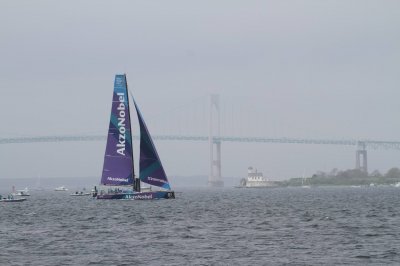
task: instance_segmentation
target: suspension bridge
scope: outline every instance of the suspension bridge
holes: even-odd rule
[[[209,106],[208,135],[169,134],[152,135],[154,140],[167,141],[196,141],[208,143],[210,151],[209,163],[210,167],[209,178],[209,185],[217,187],[223,186],[221,158],[221,149],[222,143],[231,142],[256,143],[296,144],[313,145],[330,145],[351,146],[355,146],[356,157],[355,168],[367,172],[368,170],[367,149],[373,149],[400,150],[400,141],[388,141],[365,139],[343,139],[339,140],[331,139],[297,138],[290,138],[282,137],[278,138],[260,137],[224,136],[220,134],[220,108],[218,95],[211,95]],[[14,144],[54,142],[99,141],[106,141],[106,135],[90,134],[84,135],[57,135],[22,137],[0,137],[0,144]],[[139,139],[139,136],[134,135],[132,139]]]

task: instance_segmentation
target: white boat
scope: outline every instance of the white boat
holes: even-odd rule
[[[86,191],[85,187],[82,191],[74,191],[76,192],[69,195],[72,196],[88,196],[92,195],[93,191],[92,193]]]
[[[68,190],[65,186],[62,186],[55,188],[55,191],[68,191]]]
[[[271,181],[264,177],[262,173],[257,171],[258,170],[252,167],[248,167],[248,174],[247,178],[243,178],[241,181],[240,187],[251,188],[258,188],[271,187],[275,187],[278,185],[273,181]]]
[[[0,195],[0,202],[21,202],[26,200],[26,198],[14,198],[14,196],[13,195],[9,195],[6,197],[4,197]]]
[[[304,170],[303,173],[301,183],[301,187],[304,188],[311,188],[309,178],[306,178],[305,175]]]
[[[15,196],[22,196],[20,197],[30,196],[28,188],[26,188],[22,190],[15,190],[15,189],[14,185],[13,188],[12,195]]]
[[[304,188],[311,188],[311,185],[310,187],[308,180],[307,182],[308,178],[303,177],[302,179],[302,183],[301,187]]]
[[[23,191],[18,191],[14,193],[11,194],[14,196],[21,196],[22,197],[29,196],[31,195],[27,192]]]

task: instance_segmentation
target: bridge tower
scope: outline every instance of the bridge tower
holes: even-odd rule
[[[365,142],[358,141],[360,142],[357,143],[356,160],[356,169],[360,170],[366,173],[368,173],[367,160],[367,153],[366,146]]]
[[[210,172],[208,182],[209,187],[223,187],[224,183],[222,179],[221,170],[221,141],[219,140],[220,134],[220,112],[219,99],[219,95],[212,94],[210,98],[210,105],[209,128],[209,134],[210,156]],[[214,139],[215,136],[218,139]]]

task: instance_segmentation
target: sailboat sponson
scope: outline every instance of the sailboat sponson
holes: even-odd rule
[[[175,195],[174,191],[151,191],[147,192],[136,192],[130,193],[132,192],[125,193],[105,194],[101,194],[97,195],[97,199],[116,199],[137,200],[141,200],[162,199],[174,199]]]

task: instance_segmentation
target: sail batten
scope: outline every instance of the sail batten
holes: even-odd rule
[[[132,143],[131,124],[129,110],[129,100],[127,90],[126,75],[115,75],[114,88],[110,119],[103,169],[101,181],[101,184],[105,185],[118,186],[133,185],[134,170],[132,148]]]

